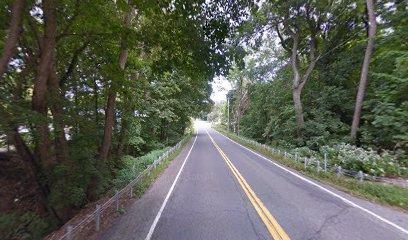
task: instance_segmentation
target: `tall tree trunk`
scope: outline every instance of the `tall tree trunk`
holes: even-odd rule
[[[42,168],[39,162],[37,162],[28,146],[26,144],[18,131],[18,125],[12,121],[13,118],[6,112],[0,112],[0,118],[5,120],[8,126],[7,136],[10,141],[10,143],[14,145],[17,153],[20,157],[22,161],[22,165],[28,178],[35,184],[35,202],[39,208],[42,213],[47,213],[54,218],[59,221],[60,220],[54,209],[48,205],[47,201],[47,197],[49,193],[49,189],[47,183],[40,177]],[[13,100],[14,104],[18,104],[21,101],[25,82],[25,77],[27,73],[27,68],[24,68],[19,76],[17,80],[15,89],[13,91]]]
[[[297,137],[302,137],[302,130],[304,122],[303,112],[301,98],[301,94],[303,86],[300,81],[301,81],[300,75],[298,67],[298,58],[297,53],[298,55],[299,36],[296,34],[292,34],[293,44],[291,51],[291,65],[294,79],[293,80],[293,97],[295,112],[297,131]]]
[[[47,82],[49,75],[50,67],[53,62],[55,52],[56,40],[56,13],[54,0],[44,0],[42,3],[43,7],[45,28],[43,42],[39,61],[36,73],[36,78],[34,84],[32,102],[32,108],[43,116],[42,123],[37,124],[36,128],[35,128],[38,135],[35,140],[36,156],[45,169],[53,163],[49,155],[49,148],[50,144],[49,139],[49,133],[48,124],[46,120],[47,116],[47,105],[46,101],[47,89]]]
[[[58,214],[53,207],[49,206],[47,202],[47,197],[49,193],[49,189],[47,184],[41,178],[38,173],[42,172],[40,167],[36,164],[33,156],[30,151],[28,147],[23,140],[18,132],[17,128],[15,126],[9,134],[10,134],[13,144],[16,148],[17,152],[23,161],[24,167],[29,177],[35,184],[38,189],[36,197],[37,197],[35,202],[42,208],[41,210],[46,212],[56,220],[60,224],[64,223],[63,222]]]
[[[65,125],[63,115],[63,100],[64,96],[60,88],[60,80],[57,75],[54,63],[53,64],[48,81],[49,88],[50,94],[50,107],[53,117],[54,135],[55,135],[54,139],[56,158],[57,156],[57,161],[66,163],[69,157],[68,146],[67,141],[65,135]]]
[[[368,31],[367,48],[366,48],[364,60],[362,68],[359,86],[358,91],[356,98],[355,109],[353,117],[352,125],[351,130],[351,138],[356,139],[361,117],[361,113],[367,84],[369,66],[373,51],[374,47],[374,40],[377,26],[376,22],[376,18],[374,8],[374,0],[366,0],[367,10],[369,20],[368,27]]]
[[[41,168],[35,160],[31,151],[24,141],[19,133],[17,124],[13,122],[13,118],[9,112],[0,110],[0,119],[2,119],[8,128],[7,133],[6,131],[8,142],[15,147],[17,153],[20,157],[22,161],[22,165],[27,176],[29,180],[35,184],[36,188],[35,190],[36,194],[35,196],[36,200],[35,202],[39,209],[42,213],[46,213],[48,209],[47,204],[45,200],[48,193],[48,189],[44,185],[40,184],[40,179],[38,178],[38,174],[41,170]],[[18,78],[16,82],[16,86],[13,91],[13,100],[14,104],[18,104],[22,97],[23,90],[24,78],[27,72],[27,68],[24,68]]]
[[[129,124],[127,119],[126,119],[127,117],[124,112],[124,114],[122,114],[121,125],[121,127],[119,135],[119,139],[116,153],[117,153],[118,156],[122,155],[125,147],[125,145],[127,142],[127,138],[126,129],[127,129]]]
[[[115,119],[115,106],[117,93],[116,84],[113,80],[109,90],[109,91],[105,113],[105,119],[104,134],[102,143],[99,156],[100,160],[104,161],[108,158],[110,149],[111,148],[113,131]],[[123,49],[120,54],[119,59],[119,65],[121,70],[124,71],[128,55],[128,49],[124,46],[122,46]],[[131,7],[125,17],[125,26],[129,28],[131,23],[131,20],[133,16],[134,9]]]
[[[23,166],[27,175],[31,181],[37,185],[38,190],[36,192],[39,194],[36,194],[37,199],[35,201],[41,209],[42,212],[48,212],[56,216],[54,211],[48,205],[46,200],[49,191],[47,187],[39,182],[41,181],[38,175],[40,169],[38,165],[36,165],[34,158],[28,147],[23,140],[18,132],[17,127],[13,127],[11,131],[8,134],[10,138],[12,143],[15,147],[18,154],[21,158],[23,162]]]
[[[14,54],[21,31],[21,21],[24,9],[25,0],[15,0],[12,8],[10,26],[9,25],[8,35],[4,47],[2,55],[0,59],[0,81],[2,80],[3,76],[7,69],[10,60]]]
[[[40,172],[39,168],[35,163],[34,158],[30,151],[28,147],[23,140],[18,132],[17,128],[13,128],[11,132],[9,133],[13,143],[19,155],[23,161],[24,167],[29,177],[35,184],[38,189],[38,193],[36,196],[37,198],[35,202],[38,204],[42,211],[47,212],[53,217],[60,223],[62,223],[58,215],[54,209],[48,205],[47,201],[47,197],[49,192],[49,190],[46,184],[41,184],[41,180],[38,174]]]
[[[293,97],[295,112],[296,121],[297,131],[297,137],[299,137],[299,138],[303,136],[303,129],[304,121],[302,104],[301,99],[301,95],[302,89],[299,87],[293,89]]]
[[[47,169],[56,162],[50,155],[50,146],[49,131],[47,117],[48,105],[47,107],[48,80],[54,64],[55,59],[56,33],[57,20],[56,15],[56,6],[54,0],[42,0],[42,8],[44,15],[44,37],[43,37],[39,55],[40,57],[37,67],[33,90],[32,105],[32,109],[40,114],[43,118],[40,123],[35,125],[35,130],[37,135],[35,138],[35,152],[34,157],[41,165],[41,171],[47,170]],[[47,189],[47,195],[49,192],[49,178],[42,179],[41,185]],[[63,223],[57,212],[51,206],[49,209],[59,222],[59,223]]]
[[[105,118],[104,131],[103,140],[100,152],[100,154],[99,158],[104,161],[108,158],[112,140],[112,136],[114,125],[115,110],[116,96],[116,90],[111,89],[114,92],[109,93],[106,106],[105,113]]]
[[[125,145],[127,144],[127,140],[126,131],[128,128],[129,124],[128,115],[133,116],[135,111],[135,107],[133,104],[128,107],[125,106],[124,110],[123,108],[121,123],[121,127],[119,135],[119,139],[116,153],[120,156],[123,152],[125,149]],[[134,76],[134,80],[137,81],[140,77],[140,73],[136,72]],[[124,96],[123,102],[124,101],[130,101],[131,99]],[[144,56],[143,50],[141,54],[141,55],[142,59]]]
[[[297,33],[292,33],[293,45],[291,51],[291,65],[294,79],[293,80],[293,98],[295,111],[297,130],[297,137],[303,137],[303,130],[304,120],[302,103],[301,99],[301,95],[303,88],[305,84],[309,78],[315,66],[318,59],[316,57],[316,41],[314,32],[311,35],[310,46],[309,59],[309,63],[307,68],[301,77],[298,65],[298,58],[299,36]]]

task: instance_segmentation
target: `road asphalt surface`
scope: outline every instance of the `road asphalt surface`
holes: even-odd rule
[[[319,183],[263,157],[243,147],[202,123],[196,128],[197,134],[184,148],[180,155],[173,160],[170,165],[143,196],[139,199],[103,233],[97,238],[103,240],[166,239],[178,240],[219,239],[317,239],[352,239],[382,240],[408,239],[408,214],[365,201],[351,196],[324,184]]]

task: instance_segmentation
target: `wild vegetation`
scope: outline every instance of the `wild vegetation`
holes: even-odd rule
[[[310,155],[320,155],[326,150],[336,163],[353,170],[362,170],[373,175],[393,177],[401,176],[408,177],[408,155],[408,45],[404,42],[408,35],[408,1],[357,1],[345,0],[343,1],[265,1],[260,8],[252,13],[245,25],[241,28],[235,39],[247,53],[243,63],[237,61],[227,76],[233,87],[229,94],[229,110],[226,103],[221,103],[215,106],[208,118],[226,125],[237,134],[282,148],[305,152]]]
[[[291,149],[276,148],[272,151],[264,145],[257,143],[250,139],[237,135],[226,128],[226,126],[218,125],[213,127],[226,136],[245,146],[254,150],[269,158],[282,164],[292,169],[294,169],[309,177],[321,182],[331,185],[336,188],[353,195],[379,204],[387,205],[399,210],[404,211],[408,211],[408,200],[407,196],[408,190],[405,186],[368,181],[361,182],[355,177],[346,176],[346,171],[342,170],[344,174],[337,174],[330,166],[336,166],[333,164],[339,164],[348,169],[352,169],[354,165],[368,167],[371,165],[360,161],[355,161],[355,146],[351,149],[354,153],[347,152],[348,156],[341,156],[335,155],[328,159],[328,169],[324,172],[323,156],[312,150],[306,147]],[[320,160],[321,164],[321,168],[318,172],[316,162],[313,166],[308,163],[305,168],[304,162],[302,162],[305,158],[316,161]],[[379,162],[379,164],[386,165],[395,169],[400,170],[387,162]],[[364,150],[360,150],[363,154],[360,153],[356,155],[367,155]],[[379,160],[378,155],[374,154],[378,158],[374,160]],[[368,173],[373,175],[373,172]],[[342,164],[347,163],[347,165]]]
[[[0,216],[2,239],[38,238],[51,229],[67,221],[86,204],[97,199],[113,186],[129,180],[129,163],[135,163],[138,172],[169,146],[179,141],[189,126],[191,117],[197,117],[208,111],[211,106],[209,81],[216,75],[226,71],[235,52],[226,45],[226,38],[232,38],[233,29],[240,25],[252,4],[250,1],[181,1],[159,0],[112,1],[98,0],[87,1],[71,0],[7,0],[0,3],[0,136],[2,183]]]
[[[228,94],[229,102],[215,105],[209,119],[220,122],[236,133],[262,142],[313,155],[326,151],[338,162],[356,170],[363,170],[377,176],[406,177],[408,164],[408,48],[408,2],[404,0],[383,1],[363,0],[319,1],[299,0],[277,1],[225,0],[212,1],[200,0],[114,0],[5,0],[0,3],[0,225],[0,239],[38,238],[67,221],[88,203],[98,199],[112,187],[121,185],[130,180],[134,165],[139,172],[165,149],[180,140],[189,127],[191,117],[201,117],[211,110],[211,80],[216,76],[226,76],[235,88]]]

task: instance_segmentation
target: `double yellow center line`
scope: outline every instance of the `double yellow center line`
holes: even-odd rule
[[[252,204],[273,238],[273,239],[278,240],[288,240],[290,239],[286,232],[283,229],[257,196],[243,177],[222,150],[217,144],[208,132],[207,133],[211,140],[213,144],[216,148],[224,160],[242,188]]]

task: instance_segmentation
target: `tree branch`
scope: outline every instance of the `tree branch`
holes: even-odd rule
[[[293,85],[293,86],[295,89],[299,87],[300,81],[300,76],[298,66],[298,52],[299,38],[298,34],[293,33],[295,34],[292,35],[293,45],[291,51],[291,64],[294,76]]]
[[[62,77],[60,83],[60,87],[61,89],[64,85],[66,81],[71,75],[73,71],[78,60],[78,58],[81,52],[84,51],[89,44],[90,42],[90,40],[88,40],[79,48],[74,51],[76,52],[74,52],[67,70],[63,76]]]
[[[275,27],[275,28],[278,36],[281,42],[281,44],[283,48],[284,49],[289,52],[291,51],[289,47],[285,44],[283,37],[280,32],[279,29],[279,27],[277,23]]]
[[[43,38],[39,33],[39,32],[38,28],[36,24],[33,20],[33,18],[29,13],[28,15],[28,24],[31,30],[34,35],[34,37],[36,40],[39,48],[39,52],[41,52],[43,40]]]
[[[301,79],[300,83],[300,87],[303,88],[304,85],[310,76],[315,66],[317,61],[316,54],[316,38],[314,34],[312,34],[310,44],[309,63],[307,70],[306,70]]]

